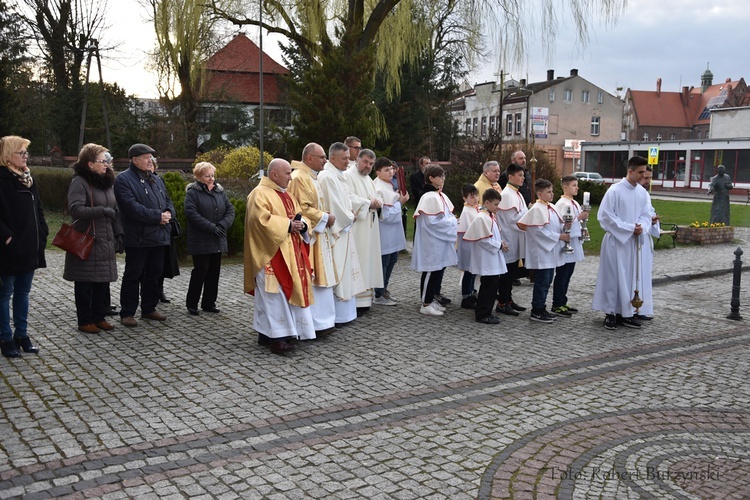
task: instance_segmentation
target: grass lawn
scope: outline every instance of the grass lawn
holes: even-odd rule
[[[661,218],[663,228],[668,229],[667,225],[676,224],[682,226],[686,226],[695,221],[703,222],[709,220],[711,202],[670,201],[666,200],[652,200],[652,204]],[[598,222],[597,217],[598,206],[593,206],[588,223],[591,241],[583,244],[586,255],[598,255],[604,233]],[[730,210],[730,216],[733,225],[741,227],[750,227],[750,206],[732,204]],[[656,250],[671,248],[671,242],[666,240],[659,243]]]

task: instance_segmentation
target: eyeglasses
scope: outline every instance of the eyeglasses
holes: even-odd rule
[[[94,163],[101,163],[106,165],[107,164],[111,163],[111,161],[107,161],[106,159],[104,160],[95,160],[91,162]]]
[[[350,149],[360,150],[363,148],[360,146],[349,146]]]
[[[22,157],[29,157],[29,154],[27,150],[23,150],[15,153]]]

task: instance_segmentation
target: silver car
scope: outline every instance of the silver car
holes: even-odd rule
[[[586,181],[591,182],[597,184],[603,184],[604,180],[602,176],[598,173],[594,172],[575,172],[573,176],[577,177],[579,181]]]

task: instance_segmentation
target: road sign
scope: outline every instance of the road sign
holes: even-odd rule
[[[655,147],[651,147],[650,149],[649,147],[648,160],[648,165],[658,165],[659,149],[660,148]]]

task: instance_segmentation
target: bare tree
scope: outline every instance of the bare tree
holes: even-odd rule
[[[151,9],[152,20],[157,38],[157,46],[154,56],[159,77],[159,92],[166,100],[178,106],[183,137],[185,154],[191,154],[197,146],[198,128],[197,122],[198,106],[202,86],[205,81],[203,67],[206,60],[218,47],[219,37],[217,28],[220,20],[210,15],[203,0],[146,0]]]
[[[58,89],[69,89],[81,82],[81,70],[88,48],[100,35],[105,28],[104,17],[107,6],[107,0],[22,0],[31,12],[27,19],[51,74],[53,85]]]

